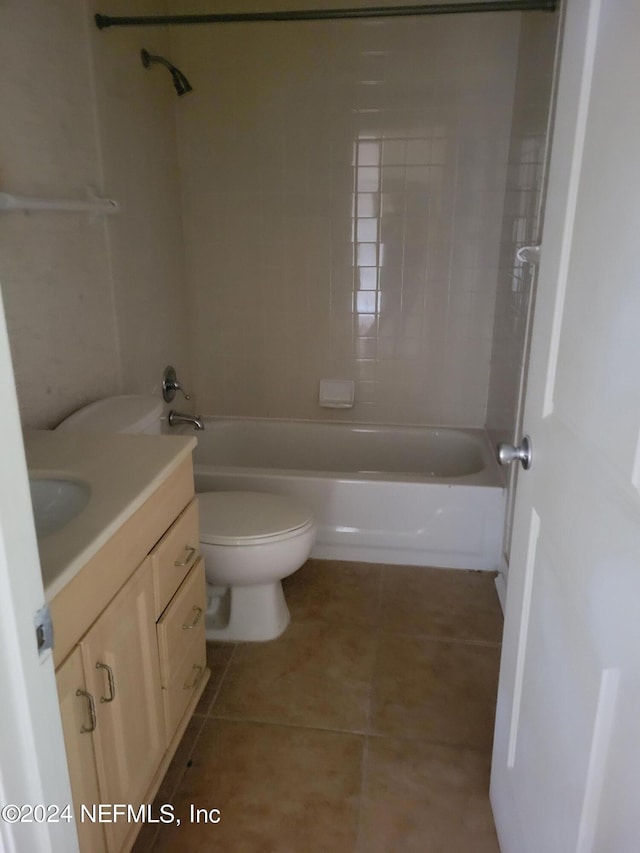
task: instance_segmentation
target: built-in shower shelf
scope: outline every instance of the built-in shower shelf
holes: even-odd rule
[[[91,191],[87,191],[87,200],[28,197],[13,195],[8,193],[0,192],[0,212],[25,211],[52,211],[83,212],[106,215],[119,212],[119,203],[112,199],[98,197]]]

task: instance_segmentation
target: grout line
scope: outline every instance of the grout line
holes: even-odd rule
[[[271,720],[255,717],[235,717],[224,715],[218,715],[210,719],[234,723],[271,726],[292,729],[297,729],[327,733],[349,735],[362,738],[368,741],[369,739],[399,741],[407,743],[427,744],[433,746],[456,750],[463,750],[482,755],[490,755],[492,750],[492,744],[485,748],[462,743],[453,743],[432,738],[414,737],[371,731],[324,727],[319,725],[308,725]]]
[[[149,838],[147,843],[145,843],[144,850],[140,853],[151,853],[156,847],[156,842],[157,842],[160,830],[159,824],[155,829],[153,833]],[[139,841],[141,833],[144,831],[144,827],[149,824],[143,824],[134,842],[134,847],[132,848],[134,852]]]
[[[195,750],[196,745],[200,737],[205,720],[204,716],[193,714],[189,724],[195,720],[200,720],[200,722],[197,733],[194,738],[191,750],[184,758],[183,762],[182,771],[178,776],[173,786],[166,793],[165,802],[173,802],[174,797],[185,775],[188,763]],[[150,853],[155,849],[161,827],[161,825],[158,825],[145,846],[145,853]],[[180,745],[186,734],[186,729],[178,746],[176,752],[180,749]],[[168,767],[159,788],[161,788],[169,769]],[[174,756],[171,763],[175,760],[175,754]],[[148,824],[144,823],[143,827]]]
[[[356,838],[355,853],[359,853],[362,845],[363,814],[366,797],[366,785],[368,769],[369,749],[369,735],[364,739],[361,770],[360,791],[358,810],[357,833]]]
[[[461,743],[453,743],[432,738],[428,738],[410,737],[399,734],[389,734],[374,731],[367,736],[369,739],[397,741],[408,743],[423,744],[440,748],[466,751],[480,755],[491,756],[493,747],[493,743],[486,748]]]
[[[204,716],[205,719],[209,719],[210,717],[220,692],[221,688],[238,648],[239,643],[235,643],[221,676],[216,690],[213,696],[207,712]]]
[[[382,614],[382,598],[384,582],[385,574],[387,566],[383,564],[379,573],[378,586],[378,623],[379,627]]]
[[[367,733],[371,732],[373,707],[374,683],[378,665],[380,651],[382,630],[381,626],[382,614],[382,605],[384,581],[386,566],[382,565],[379,575],[378,584],[378,590],[377,611],[375,623],[376,627],[376,633],[374,653],[368,691],[366,711],[366,727]]]
[[[367,736],[366,728],[358,729],[350,729],[316,725],[311,725],[300,723],[292,723],[284,721],[278,721],[257,717],[240,717],[221,714],[210,716],[210,720],[222,720],[227,722],[240,723],[247,723],[263,725],[268,725],[286,728],[299,729],[331,733],[350,735],[363,738]]]
[[[438,635],[426,633],[398,631],[396,632],[382,632],[383,636],[411,638],[436,642],[475,646],[493,648],[501,648],[502,644],[501,641],[484,640],[469,638],[450,637],[445,635]]]
[[[158,824],[150,837],[144,847],[144,853],[150,853],[156,848],[156,844],[160,830],[160,826]],[[141,834],[144,830],[145,826],[150,825],[145,823],[142,826],[134,842],[133,850],[135,850],[135,846],[138,844]]]
[[[183,770],[169,793],[169,799],[173,799],[175,794],[183,780],[188,764],[194,753],[206,722],[209,718],[210,712],[219,693],[221,685],[231,662],[235,654],[237,643],[234,647],[225,667],[217,688],[211,701],[209,709],[206,714],[192,714],[192,720],[200,720],[200,722],[197,733],[194,738],[191,750],[185,757]]]
[[[195,751],[196,746],[201,735],[205,720],[204,716],[199,718],[201,721],[199,725],[197,733],[194,738],[192,747],[184,757],[182,773],[178,777],[173,787],[168,793],[168,799],[172,801],[184,777],[189,762]]]
[[[178,774],[175,782],[171,789],[167,792],[167,800],[172,801],[184,779],[189,764],[194,754],[206,722],[210,717],[210,713],[217,698],[223,681],[231,663],[235,655],[238,643],[236,643],[230,655],[210,704],[209,709],[206,714],[192,714],[192,721],[200,721],[191,749],[184,757],[182,764],[182,772]],[[155,847],[161,827],[157,826],[155,834],[149,839],[148,851],[152,851]]]

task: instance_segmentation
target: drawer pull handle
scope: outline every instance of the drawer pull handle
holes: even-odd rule
[[[107,672],[109,692],[109,696],[107,697],[102,696],[100,699],[100,703],[111,703],[115,698],[115,683],[113,671],[109,666],[100,662],[96,662],[96,669],[102,669]]]
[[[185,550],[187,555],[185,560],[181,562],[176,560],[173,564],[177,567],[184,567],[188,565],[193,559],[198,549],[190,546],[185,546]]]
[[[182,625],[183,630],[187,630],[195,628],[199,621],[203,613],[203,609],[199,607],[194,605],[192,609],[193,613],[195,614],[191,623]]]
[[[194,665],[191,670],[196,672],[193,682],[189,683],[188,681],[184,683],[183,690],[191,690],[195,688],[200,681],[204,673],[204,667],[198,665]]]
[[[82,733],[90,733],[95,731],[97,723],[96,716],[95,704],[93,696],[88,692],[79,688],[76,691],[76,696],[80,697],[84,697],[88,700],[91,724],[89,727],[82,725],[80,731]]]

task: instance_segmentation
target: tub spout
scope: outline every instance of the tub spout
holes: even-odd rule
[[[180,413],[172,409],[168,414],[168,420],[169,426],[177,426],[183,424],[191,424],[197,430],[204,430],[204,425],[202,419],[198,416],[193,416]]]

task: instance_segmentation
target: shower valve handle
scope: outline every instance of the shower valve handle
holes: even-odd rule
[[[165,368],[163,375],[162,388],[163,398],[165,402],[172,402],[177,391],[181,392],[186,400],[190,400],[191,398],[184,390],[180,382],[178,381],[175,369],[170,365]]]

